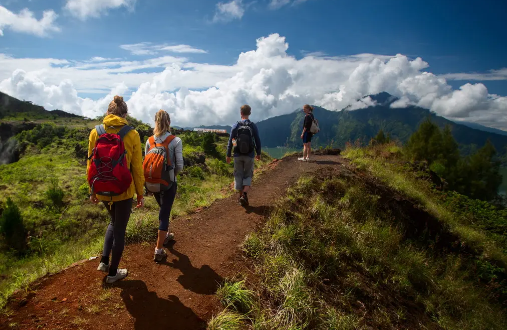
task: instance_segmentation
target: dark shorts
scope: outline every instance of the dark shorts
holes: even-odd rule
[[[312,141],[313,133],[307,132],[305,132],[303,136],[303,142],[304,144],[309,143]]]

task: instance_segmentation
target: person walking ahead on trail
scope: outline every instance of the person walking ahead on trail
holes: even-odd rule
[[[91,191],[90,200],[96,204],[100,201],[104,203],[110,215],[111,221],[106,232],[102,257],[97,270],[109,273],[106,279],[106,283],[112,283],[127,277],[127,269],[118,269],[125,243],[125,234],[132,207],[134,193],[137,193],[137,208],[143,207],[144,203],[143,193],[144,187],[144,179],[142,163],[142,149],[139,133],[128,125],[126,118],[128,110],[127,105],[120,96],[115,96],[113,101],[109,105],[103,125],[99,125],[91,131],[89,138],[87,173]]]
[[[241,121],[237,122],[232,128],[227,149],[227,163],[231,163],[231,154],[234,146],[234,166],[235,188],[239,193],[239,203],[243,206],[249,206],[248,195],[252,182],[254,167],[254,157],[259,160],[261,156],[261,143],[258,132],[257,126],[248,119],[251,113],[251,107],[247,105],[243,105],[240,112],[241,116]],[[256,158],[255,153],[257,154]]]
[[[146,143],[144,165],[144,171],[146,186],[147,190],[153,193],[160,208],[159,213],[159,221],[158,238],[154,255],[154,262],[162,262],[167,256],[164,247],[174,240],[174,234],[169,232],[169,223],[172,207],[176,196],[177,188],[177,182],[176,177],[178,173],[182,171],[184,166],[182,152],[182,143],[181,139],[171,134],[170,129],[170,116],[165,110],[159,110],[155,116],[155,122],[154,135],[150,137]]]
[[[297,160],[304,161],[309,161],[309,157],[311,152],[311,144],[312,138],[314,134],[310,131],[313,123],[315,119],[313,113],[313,107],[307,104],[303,106],[303,110],[306,114],[304,120],[303,127],[303,131],[301,135],[301,139],[303,140],[303,157]]]

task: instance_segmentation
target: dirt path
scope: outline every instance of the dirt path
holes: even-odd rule
[[[176,244],[170,249],[167,261],[157,265],[152,261],[154,245],[150,244],[131,245],[126,247],[121,266],[129,268],[129,277],[111,286],[103,285],[104,274],[96,271],[98,261],[85,262],[44,280],[27,297],[15,296],[9,305],[12,314],[0,316],[0,329],[175,329],[203,329],[212,315],[220,311],[221,307],[213,294],[222,279],[237,274],[241,267],[242,261],[239,246],[247,234],[253,231],[269,214],[275,202],[284,192],[288,186],[296,181],[302,173],[316,172],[327,166],[339,166],[344,160],[338,156],[314,156],[311,163],[298,162],[294,156],[278,162],[256,182],[249,196],[251,206],[245,210],[237,204],[236,195],[216,202],[208,208],[190,216],[177,218],[171,226],[176,235]]]

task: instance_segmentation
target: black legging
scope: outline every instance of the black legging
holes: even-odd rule
[[[116,202],[113,202],[110,208],[109,202],[103,202],[110,215],[111,221],[106,231],[103,252],[102,262],[109,263],[109,256],[112,251],[111,262],[109,265],[109,276],[115,276],[118,268],[125,244],[125,236],[127,224],[128,223],[131,212],[133,200],[131,199]]]

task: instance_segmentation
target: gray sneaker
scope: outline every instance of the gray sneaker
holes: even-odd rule
[[[154,256],[154,262],[162,262],[166,257],[167,259],[167,254],[165,250],[163,248],[161,253],[155,253]]]
[[[118,269],[117,272],[118,273],[114,276],[107,276],[106,281],[106,283],[110,284],[125,278],[126,276],[127,278],[128,273],[127,269]]]
[[[164,241],[163,245],[165,246],[169,245],[172,241],[174,241],[175,236],[174,233],[168,233]]]
[[[102,262],[98,265],[97,271],[106,272],[106,274],[109,270],[109,265]]]

